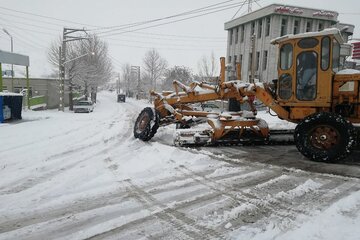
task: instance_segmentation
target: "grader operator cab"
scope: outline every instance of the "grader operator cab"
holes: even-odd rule
[[[225,82],[225,59],[221,58],[221,72],[217,86],[204,83],[193,82],[188,87],[177,81],[174,81],[175,92],[151,93],[155,97],[154,108],[145,108],[137,118],[134,128],[134,136],[145,141],[150,140],[155,134],[159,126],[176,123],[181,127],[189,127],[200,119],[206,119],[211,128],[204,130],[191,130],[186,129],[178,132],[175,141],[178,145],[199,144],[212,144],[224,142],[241,142],[245,140],[258,140],[267,141],[270,132],[265,121],[256,117],[256,110],[252,101],[255,97],[277,114],[279,118],[298,124],[294,133],[294,139],[296,146],[301,153],[308,158],[315,161],[334,162],[344,159],[351,151],[357,140],[356,133],[353,123],[360,123],[360,96],[359,91],[360,73],[353,70],[345,70],[339,71],[340,63],[340,47],[343,42],[339,29],[328,29],[323,31],[298,35],[289,35],[275,39],[271,43],[279,46],[278,73],[278,79],[270,83],[249,83],[238,80]],[[250,104],[252,112],[244,111],[219,114],[192,110],[191,103],[200,102],[218,99],[235,99],[241,103],[246,101]]]

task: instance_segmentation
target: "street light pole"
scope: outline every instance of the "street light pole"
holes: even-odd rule
[[[13,38],[11,34],[4,28],[3,27],[3,31],[10,37],[11,43],[11,53],[13,53]],[[11,66],[11,75],[12,79],[11,84],[11,89],[12,93],[14,91],[13,80],[14,77],[13,64]]]

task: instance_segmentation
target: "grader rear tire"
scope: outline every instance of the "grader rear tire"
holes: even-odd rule
[[[342,116],[333,113],[321,112],[309,116],[297,125],[294,135],[295,144],[299,151],[306,157],[314,161],[323,162],[332,162],[332,163],[340,161],[347,157],[350,153],[355,142],[354,135],[354,129],[351,123],[347,122]]]
[[[159,118],[160,120],[159,114],[157,111],[149,107],[143,109],[137,118],[137,119],[134,126],[134,137],[140,139],[144,141],[148,141],[154,136],[157,131],[159,127]]]

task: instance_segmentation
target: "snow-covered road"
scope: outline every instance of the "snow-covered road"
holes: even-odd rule
[[[133,138],[132,129],[137,115],[147,103],[130,99],[125,103],[116,103],[114,93],[102,92],[93,114],[62,113],[57,111],[25,112],[23,121],[0,125],[0,239],[191,239],[355,239],[360,235],[360,179],[327,174],[276,165],[247,159],[256,148],[252,147],[249,154],[244,154],[246,148],[235,150],[223,148],[213,149],[194,149],[178,148],[171,146],[173,127],[162,128],[152,141],[146,143]],[[269,146],[274,153],[277,147]],[[352,166],[358,171],[359,166]]]

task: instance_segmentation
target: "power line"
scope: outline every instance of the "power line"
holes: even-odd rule
[[[161,37],[163,36],[168,37],[166,36],[178,38],[185,40],[185,41],[189,39],[205,39],[208,41],[217,41],[221,42],[226,38],[218,37],[214,37],[194,36],[179,35],[169,34],[164,34],[144,32],[137,32],[133,34],[135,34],[151,36],[152,35]],[[54,28],[49,28],[38,25],[11,20],[11,22],[36,28],[41,28],[42,30],[46,30],[54,32],[60,32]],[[6,14],[0,12],[1,15],[7,15],[27,20],[35,22],[38,22],[50,25],[59,26],[63,27],[63,25],[54,23],[46,22],[39,20],[28,18],[21,17],[16,15]],[[36,31],[35,29],[35,32],[39,32],[38,33],[50,35],[49,33],[46,33],[42,31]],[[27,29],[19,27],[17,27],[18,29],[27,30]],[[152,38],[155,39],[162,39],[160,38]],[[169,40],[174,40],[173,38]],[[215,39],[219,39],[220,40],[215,40]]]
[[[114,39],[111,41],[122,42],[126,42],[137,43],[141,43],[153,45],[160,45],[165,46],[163,45],[174,46],[179,46],[196,47],[194,48],[203,47],[210,47],[208,48],[216,47],[220,47],[218,46],[204,46],[201,42],[200,45],[193,45],[185,44],[187,45],[181,44],[175,44],[173,43],[169,44],[158,42],[150,42],[134,40],[124,40],[118,39]]]
[[[156,44],[161,44],[180,45],[178,44],[189,46],[194,44],[200,44],[196,46],[203,46],[203,42],[204,42],[199,39],[184,39],[164,38],[151,37],[145,38],[145,39],[154,40],[157,42],[144,41],[140,41],[137,39],[144,39],[144,37],[145,36],[139,36],[127,34],[116,38],[114,37],[104,37],[102,38],[110,42],[114,41],[115,42],[134,42]],[[206,41],[206,42],[213,43],[216,45],[224,44],[225,40],[223,41]],[[171,43],[167,43],[167,42],[171,41]]]
[[[146,35],[163,36],[183,38],[186,40],[186,38],[193,39],[206,39],[204,40],[219,39],[216,41],[221,41],[221,42],[227,38],[223,37],[214,37],[196,36],[183,35],[165,34],[161,34],[145,32],[134,32],[134,34]],[[172,40],[174,39],[169,39]]]
[[[42,20],[29,18],[22,16],[16,15],[2,12],[1,10],[0,13],[2,15],[10,16],[11,17],[20,18],[22,20],[27,20],[35,22],[38,22],[44,24],[57,26],[61,27],[65,26],[63,24],[59,24],[51,22],[48,22],[41,19]]]
[[[198,15],[185,18],[168,22],[158,24],[145,27],[134,29],[133,30],[121,31],[123,32],[101,35],[101,33],[98,35],[103,37],[107,36],[111,36],[123,34],[131,32],[133,32],[146,29],[152,28],[164,25],[166,25],[170,24],[187,20],[194,18],[196,18],[207,15],[222,11],[223,11],[234,8],[234,6],[230,7],[214,11],[208,12],[209,13],[200,14]]]
[[[242,5],[241,5],[237,11],[233,16],[231,19],[234,19],[235,17],[245,4],[246,2],[245,0]]]
[[[137,24],[145,24],[151,22],[167,19],[175,17],[180,16],[197,13],[200,12],[204,12],[204,8],[207,11],[214,9],[219,9],[219,7],[214,8],[215,6],[219,6],[224,9],[221,10],[227,10],[223,8],[229,6],[235,6],[238,4],[237,3],[229,5],[224,5],[222,4],[228,3],[233,1],[235,0],[229,0],[227,1],[226,1],[200,8],[189,11],[174,15],[162,18],[136,23]],[[12,11],[18,13],[25,14],[38,17],[45,18],[57,21],[61,21],[90,26],[90,25],[72,21],[65,20],[57,18],[55,18],[43,15],[35,14],[27,12],[21,11],[16,10],[4,7],[0,7],[0,9],[4,9],[8,11]],[[42,27],[37,25],[20,22],[16,22],[18,23],[34,27],[38,27],[44,29],[46,29],[52,31],[58,31],[56,30]],[[174,35],[168,35],[170,36],[182,38],[198,38],[207,39],[207,37],[184,36]],[[164,23],[160,25],[163,25],[168,24],[180,21],[187,20],[185,19],[181,19],[177,21],[173,21],[169,23]],[[54,23],[44,22],[47,24],[51,24],[59,26],[59,24]],[[124,24],[126,25],[121,25],[124,26],[130,26],[133,24]],[[162,34],[153,34],[158,36],[162,36]],[[38,31],[39,33],[46,34],[48,33],[46,33]],[[37,21],[39,20],[29,19],[32,21]],[[9,14],[12,16],[18,17],[19,16]],[[156,26],[151,26],[147,28],[155,27]],[[206,14],[202,14],[202,15],[199,16],[208,15]],[[197,17],[199,17],[198,16],[194,16],[190,18]],[[151,35],[150,33],[146,33],[146,34]],[[110,28],[114,28],[112,27],[107,27]],[[212,12],[216,12],[218,11],[214,11]],[[105,33],[101,33],[99,34],[103,34]],[[43,21],[38,21],[41,22]]]
[[[166,48],[158,47],[155,49],[166,50],[183,51],[208,51],[209,49],[210,48],[205,49],[195,48]],[[154,48],[150,46],[136,45],[118,44],[111,44],[114,46],[127,47],[132,48],[149,49]],[[222,50],[225,48],[217,49],[212,48],[212,49],[217,50]]]
[[[11,20],[11,23],[15,23],[23,25],[32,27],[39,28],[54,32],[57,31],[55,32],[59,32],[59,30],[57,29],[52,28],[48,28],[46,27],[33,24],[22,22]]]
[[[43,15],[37,14],[32,13],[23,11],[16,10],[4,7],[0,7],[0,9],[3,9],[8,11],[15,12],[23,14],[28,15],[39,17],[47,19],[51,19],[57,21],[65,22],[73,24],[81,25],[86,26],[95,27],[97,28],[102,26],[91,25],[78,22],[67,20],[57,18]]]
[[[93,31],[95,31],[105,29],[111,29],[115,28],[115,29],[119,28],[135,26],[146,24],[169,19],[177,17],[195,13],[198,11],[202,10],[216,6],[231,2],[235,0],[228,0],[223,2],[222,2],[195,9],[177,14],[151,20],[138,22],[120,25],[116,26],[108,27],[104,27],[96,29],[93,29]]]
[[[234,4],[230,4],[218,7],[214,7],[210,8],[206,7],[204,7],[208,9],[200,10],[195,10],[171,16],[159,19],[151,20],[134,24],[129,26],[123,27],[97,33],[99,34],[99,35],[122,30],[152,23],[170,19],[177,17],[185,16],[188,15],[192,15],[196,13],[208,12],[209,13],[195,15],[190,17],[179,19],[181,20],[175,20],[165,23],[158,24],[152,26],[159,26],[182,21],[189,19],[198,17],[218,12],[230,9],[236,7],[240,5],[239,3],[232,3]],[[147,27],[145,28],[139,28],[142,29],[146,29],[151,27]],[[216,10],[214,11],[211,10]]]
[[[39,42],[35,42],[24,36],[24,34],[18,34],[17,31],[14,30],[14,28],[19,28],[10,23],[6,23],[8,24],[2,24],[2,26],[6,26],[10,27],[11,31],[15,36],[14,37],[17,35],[19,37],[16,37],[17,40],[26,44],[28,44],[33,47],[42,49],[47,47],[45,47],[41,45],[37,43]],[[0,17],[0,19],[4,21],[4,22],[8,22],[7,21]],[[27,42],[23,41],[23,39],[27,39]],[[33,33],[28,33],[28,35],[31,35]],[[28,31],[27,29],[23,29],[23,30]]]
[[[36,30],[31,29],[31,30],[27,28],[19,27],[20,26],[10,25],[12,26],[10,27],[15,28],[21,30],[23,30],[27,32],[31,33],[35,32],[40,34],[53,36],[55,35],[48,32],[44,32]],[[1,24],[5,26],[10,26],[7,24]]]

